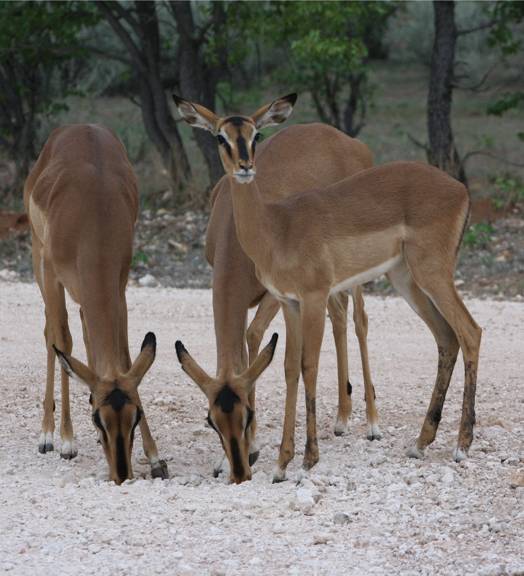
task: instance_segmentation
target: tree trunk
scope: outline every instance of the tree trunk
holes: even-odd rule
[[[160,69],[160,34],[155,2],[149,1],[135,2],[134,8],[128,9],[118,2],[101,2],[96,4],[120,40],[133,61],[139,89],[141,110],[144,124],[147,133],[160,155],[173,187],[173,198],[175,203],[180,199],[184,188],[191,176],[190,165],[175,121],[170,111],[166,94],[163,88]],[[130,28],[123,27],[122,20],[126,21]]]
[[[352,137],[356,137],[365,124],[366,103],[365,98],[362,93],[362,85],[365,79],[364,73],[349,74],[349,82],[350,92],[344,112],[344,127],[347,134]],[[359,106],[360,104],[360,118],[357,123],[357,115]]]
[[[184,0],[169,4],[176,22],[179,35],[179,48],[178,57],[180,94],[185,98],[200,103],[214,111],[215,105],[216,87],[225,63],[221,61],[212,67],[208,66],[203,56],[202,51],[204,39],[199,34],[193,18],[191,3]],[[208,170],[211,186],[215,184],[223,174],[223,170],[218,153],[215,139],[210,133],[199,130],[193,130],[193,136],[204,157]],[[213,4],[212,23],[215,28],[222,24],[225,17],[222,4],[218,2]]]
[[[466,177],[454,142],[451,124],[451,112],[455,53],[457,34],[454,11],[455,7],[454,1],[440,1],[433,1],[435,34],[431,62],[431,68],[428,97],[427,114],[429,145],[427,152],[428,161],[461,181],[466,183]]]

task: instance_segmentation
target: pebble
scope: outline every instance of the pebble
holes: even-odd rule
[[[138,285],[142,287],[153,287],[157,286],[158,282],[154,276],[150,274],[147,274],[138,279]]]
[[[344,525],[350,523],[351,520],[349,515],[346,513],[340,512],[336,512],[333,518],[333,520],[334,524],[339,525]]]

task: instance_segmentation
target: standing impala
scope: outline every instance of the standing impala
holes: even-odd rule
[[[457,293],[453,280],[458,250],[469,213],[470,203],[466,187],[436,168],[413,162],[396,162],[363,171],[323,189],[315,190],[266,204],[258,190],[252,144],[262,127],[283,122],[291,112],[296,98],[294,94],[273,101],[250,116],[238,117],[238,122],[227,122],[202,106],[186,102],[180,108],[189,123],[218,135],[221,160],[230,180],[235,223],[240,244],[255,265],[257,278],[282,303],[286,324],[286,374],[287,392],[283,435],[275,481],[284,480],[286,467],[294,455],[294,433],[298,378],[301,370],[305,386],[307,423],[307,438],[303,466],[309,470],[319,459],[316,426],[316,385],[319,357],[325,322],[325,309],[330,296],[384,274],[430,328],[438,345],[439,360],[436,382],[426,418],[416,444],[408,451],[409,456],[420,457],[435,437],[445,397],[459,348],[463,353],[465,369],[464,399],[457,447],[453,454],[457,461],[465,458],[473,437],[475,392],[481,332]]]
[[[47,348],[47,381],[39,452],[53,451],[55,352],[62,366],[61,457],[70,459],[76,456],[69,402],[69,376],[82,381],[90,388],[93,418],[108,462],[111,479],[118,484],[132,476],[131,455],[135,428],[139,424],[146,455],[150,462],[153,476],[167,478],[166,462],[159,460],[156,445],[151,435],[138,393],[138,386],[155,359],[156,341],[153,333],[146,334],[140,353],[132,365],[129,355],[125,290],[131,261],[133,236],[138,207],[138,196],[136,179],[122,143],[107,129],[97,125],[71,125],[57,129],[51,134],[27,180],[24,191],[24,203],[31,223],[33,268],[45,305],[45,337]],[[69,331],[64,288],[79,305],[88,366],[71,357],[72,339]]]
[[[206,236],[206,258],[213,267],[213,303],[217,348],[217,366],[216,387],[225,386],[237,374],[241,374],[247,367],[245,348],[247,314],[250,307],[258,305],[257,313],[247,332],[250,365],[256,357],[263,334],[280,307],[279,303],[257,279],[254,265],[241,248],[236,234],[229,177],[225,175],[213,190],[212,211]],[[259,173],[258,183],[260,191],[266,201],[279,200],[311,188],[330,184],[372,165],[372,156],[366,145],[325,124],[315,123],[293,126],[281,131],[258,145],[256,150]],[[340,435],[345,432],[351,409],[351,387],[348,376],[347,343],[347,312],[348,296],[344,291],[328,299],[328,306],[337,352],[339,405],[334,434]],[[352,291],[355,325],[362,359],[368,426],[367,436],[371,440],[380,438],[374,391],[369,368],[367,348],[367,321],[361,287],[356,285]],[[250,418],[250,464],[254,463],[258,455],[258,448],[254,438],[256,431],[255,386],[251,384],[249,396],[239,395],[246,398],[245,411],[254,414]],[[224,417],[221,408],[210,398],[210,418],[215,417],[220,435],[222,423],[228,435],[230,427],[227,423],[233,416]],[[182,99],[175,96],[175,102],[181,106],[181,114],[191,113]],[[233,427],[238,442],[243,431],[241,427]],[[233,116],[224,121],[238,122],[238,118]],[[230,469],[235,468],[230,458]]]

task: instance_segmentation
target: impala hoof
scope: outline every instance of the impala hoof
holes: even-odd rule
[[[250,467],[254,465],[258,459],[259,457],[260,452],[261,451],[257,450],[254,452],[249,454],[249,465]]]
[[[468,458],[467,457],[467,451],[464,449],[460,449],[462,448],[458,447],[454,449],[453,453],[453,457],[454,461],[458,463],[463,461]]]
[[[378,424],[372,424],[368,426],[367,437],[367,439],[371,441],[375,440],[379,440],[382,438],[382,434]]]
[[[38,449],[39,453],[43,454],[54,451],[53,436],[53,432],[45,432],[47,433],[42,432],[40,435]]]
[[[424,451],[419,448],[415,445],[412,446],[406,450],[406,456],[410,458],[423,459],[424,457]]]
[[[286,480],[286,472],[285,470],[278,467],[277,467],[274,472],[272,482],[273,484],[278,483],[280,483]]]
[[[340,419],[337,419],[337,421],[335,425],[334,432],[335,436],[339,437],[345,435],[347,431],[347,427],[348,429],[347,423]]]
[[[60,457],[63,459],[70,460],[76,457],[78,453],[78,451],[75,445],[74,441],[63,441],[61,446]]]
[[[160,460],[151,468],[152,478],[160,478],[164,480],[169,479],[169,474],[167,464],[164,460]]]

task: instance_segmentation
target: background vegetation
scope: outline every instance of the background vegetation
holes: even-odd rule
[[[100,2],[1,2],[0,7],[0,207],[20,207],[21,186],[30,167],[52,128],[68,122],[100,122],[113,128],[125,144],[140,179],[143,204],[177,209],[206,206],[210,186],[222,175],[213,136],[180,124],[170,98],[173,91],[217,110],[247,113],[275,96],[295,90],[301,95],[292,122],[323,120],[365,141],[374,152],[377,163],[397,159],[426,159],[467,182],[474,196],[490,196],[499,207],[523,198],[524,104],[524,61],[522,48],[524,2],[414,2]]]

